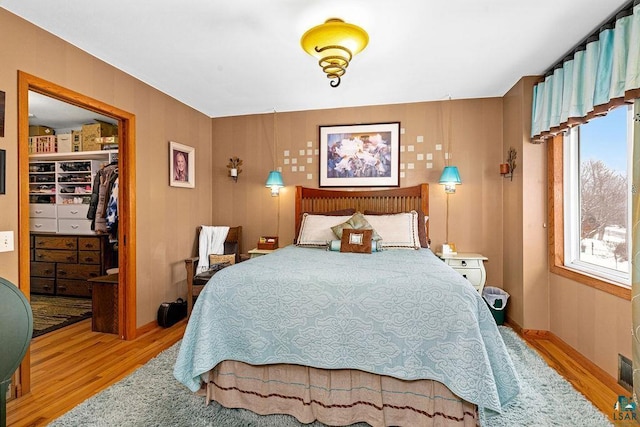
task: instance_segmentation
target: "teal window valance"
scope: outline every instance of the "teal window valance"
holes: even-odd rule
[[[531,138],[533,143],[538,143],[577,124],[583,123],[595,116],[605,114],[612,108],[640,97],[640,0],[635,0],[633,4],[616,14],[615,19],[601,27],[597,33],[591,36],[545,75],[544,80],[535,85],[533,89],[532,122]]]

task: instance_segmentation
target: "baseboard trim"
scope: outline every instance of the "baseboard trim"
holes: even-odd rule
[[[519,334],[525,338],[538,339],[544,339],[550,341],[570,357],[592,374],[595,378],[620,395],[627,395],[630,393],[620,385],[618,383],[616,379],[581,353],[552,332],[543,330],[536,330],[520,328]]]
[[[148,323],[136,329],[136,338],[137,338],[159,327],[157,320]]]

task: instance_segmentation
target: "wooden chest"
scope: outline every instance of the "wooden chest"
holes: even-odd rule
[[[31,268],[31,293],[38,294],[61,295],[83,297],[91,297],[92,284],[87,280],[103,275],[107,268],[113,267],[115,260],[115,255],[108,242],[108,235],[85,236],[36,233],[31,233],[31,251],[32,255]]]

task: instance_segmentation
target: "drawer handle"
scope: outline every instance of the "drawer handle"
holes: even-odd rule
[[[58,270],[58,275],[64,276],[67,275],[67,272],[63,270]]]
[[[87,248],[92,248],[95,246],[91,243],[88,243],[84,246]]]
[[[34,227],[37,228],[41,228],[42,226],[42,224],[34,224]]]
[[[44,271],[45,274],[50,274],[54,272],[51,270],[47,270],[49,269],[45,270]]]
[[[468,280],[467,275],[465,274],[461,275],[466,279]]]
[[[467,264],[465,260],[464,260],[461,261],[462,266],[465,266],[466,268]]]
[[[50,286],[48,285],[44,285],[43,288],[45,290],[49,290],[50,288]]]
[[[44,212],[41,210],[35,210],[36,215],[37,214],[40,214]]]
[[[80,212],[76,210],[72,210],[71,209],[70,214],[73,214],[74,215],[79,213]]]
[[[72,256],[69,256],[68,255],[67,260],[72,262],[76,259]]]
[[[74,246],[75,245],[71,242],[67,242],[66,245],[66,246],[70,248]]]
[[[76,229],[80,226],[78,225],[71,225],[71,228]]]
[[[90,263],[94,262],[94,259],[91,257],[88,257],[84,258],[84,260],[86,263]]]

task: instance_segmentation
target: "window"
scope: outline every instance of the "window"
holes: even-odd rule
[[[622,106],[611,111],[605,116],[599,117],[571,129],[564,140],[563,164],[564,178],[564,266],[624,286],[630,286],[630,263],[631,221],[630,198],[631,192],[630,165],[632,142],[632,107]]]

